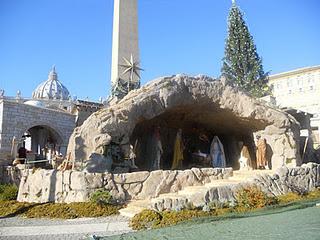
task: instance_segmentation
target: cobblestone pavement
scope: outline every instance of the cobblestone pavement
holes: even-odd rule
[[[106,236],[119,235],[133,231],[128,225],[129,220],[121,216],[110,216],[112,217],[94,218],[85,218],[66,220],[35,219],[30,219],[18,217],[6,218],[0,218],[0,239],[6,239],[11,240],[15,239],[30,240],[47,239],[45,240],[58,239],[93,239],[89,237],[93,235]]]

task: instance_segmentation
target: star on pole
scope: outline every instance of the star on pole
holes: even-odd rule
[[[139,62],[135,60],[132,54],[131,53],[130,60],[127,59],[123,57],[125,64],[122,64],[118,65],[125,68],[125,69],[122,74],[122,75],[126,75],[124,74],[128,73],[130,74],[128,84],[128,91],[130,91],[130,83],[134,82],[133,79],[135,74],[138,78],[138,82],[139,81],[141,77],[140,78],[139,71],[144,71],[141,67],[140,69]]]

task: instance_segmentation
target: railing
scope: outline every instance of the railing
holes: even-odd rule
[[[30,164],[45,162],[49,162],[53,160],[44,159],[42,160],[31,160],[31,161],[26,158],[25,161],[25,169],[28,170],[29,170]]]

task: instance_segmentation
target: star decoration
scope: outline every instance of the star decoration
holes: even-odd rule
[[[125,75],[126,73],[130,73],[129,81],[128,85],[133,82],[134,75],[136,75],[138,77],[138,81],[141,78],[139,74],[139,71],[144,71],[141,67],[140,69],[139,63],[137,60],[136,62],[132,54],[131,55],[130,60],[123,58],[123,59],[125,62],[125,64],[122,64],[118,65],[125,68],[125,69],[122,74]]]

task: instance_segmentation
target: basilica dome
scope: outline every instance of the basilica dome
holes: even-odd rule
[[[68,100],[70,95],[68,90],[58,79],[58,78],[54,65],[48,76],[48,80],[42,83],[36,88],[32,94],[32,98],[35,99],[66,100]]]

